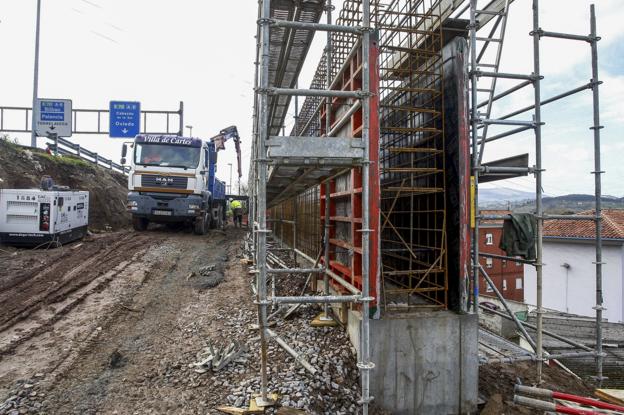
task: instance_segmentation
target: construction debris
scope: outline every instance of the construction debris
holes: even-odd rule
[[[624,389],[597,389],[594,394],[601,399],[610,403],[624,406]]]
[[[577,414],[581,414],[605,413],[601,410],[613,411],[617,413],[624,413],[624,406],[615,405],[610,403],[606,403],[595,399],[554,391],[548,389],[532,387],[521,385],[515,385],[514,392],[515,390],[514,403],[533,408],[560,413]],[[548,399],[549,401],[531,398],[523,395]],[[601,409],[595,412],[587,409],[593,409],[596,408]]]
[[[245,409],[231,406],[220,406],[216,408],[216,409],[221,412],[228,414],[235,415],[245,415],[249,414],[249,411]]]
[[[231,362],[247,352],[247,345],[236,342],[233,342],[225,347],[220,347],[216,345],[210,345],[204,349],[204,351],[198,354],[198,361],[194,363],[189,364],[189,368],[194,368],[194,372],[202,374],[207,372],[210,370],[216,372],[221,370]]]

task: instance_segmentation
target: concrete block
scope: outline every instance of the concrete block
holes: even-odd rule
[[[375,399],[376,404],[396,415],[421,414],[451,415],[476,413],[478,393],[478,321],[476,315],[461,315],[446,311],[420,312],[389,316],[379,320],[371,320],[371,359],[376,366],[371,373],[371,391]],[[350,310],[347,327],[349,336],[359,354],[359,342],[361,314]]]

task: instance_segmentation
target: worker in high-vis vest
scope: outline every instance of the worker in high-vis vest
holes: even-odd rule
[[[231,200],[230,203],[230,208],[232,209],[233,215],[233,221],[235,226],[241,227],[242,225],[242,205],[240,201],[236,200]]]

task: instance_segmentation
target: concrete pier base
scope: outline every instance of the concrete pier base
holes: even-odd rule
[[[478,389],[478,320],[476,315],[461,315],[446,311],[435,311],[386,316],[379,320],[371,320],[371,359],[376,365],[371,374],[371,390],[376,405],[396,415],[419,414],[451,415],[476,413]],[[359,340],[361,316],[359,312],[350,310],[348,318],[348,330],[351,341],[359,352]]]

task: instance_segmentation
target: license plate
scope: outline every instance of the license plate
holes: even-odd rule
[[[155,215],[167,216],[171,216],[172,214],[172,212],[171,211],[163,210],[154,210],[153,213]]]

